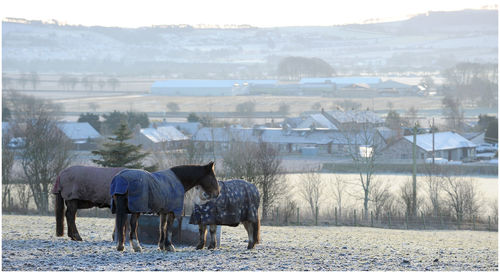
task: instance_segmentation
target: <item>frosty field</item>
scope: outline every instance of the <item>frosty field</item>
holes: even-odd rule
[[[144,251],[140,253],[134,253],[128,244],[123,254],[115,250],[115,245],[111,240],[111,233],[113,229],[113,219],[93,218],[78,218],[76,223],[85,242],[70,241],[67,237],[59,238],[55,236],[55,218],[47,216],[28,216],[2,215],[2,269],[9,271],[15,270],[30,271],[89,270],[93,271],[152,270],[172,271],[191,270],[209,270],[214,271],[225,270],[238,271],[264,270],[268,271],[283,270],[287,271],[300,270],[457,270],[477,271],[481,270],[498,271],[498,234],[494,232],[466,231],[422,231],[343,227],[284,227],[262,226],[261,235],[262,242],[252,250],[246,250],[246,232],[241,225],[235,228],[223,227],[220,249],[214,250],[197,250],[190,246],[177,246],[177,252],[173,253],[160,252],[155,245],[143,245]]]

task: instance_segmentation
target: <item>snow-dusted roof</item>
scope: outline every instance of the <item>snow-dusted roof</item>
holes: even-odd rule
[[[439,132],[435,133],[434,140],[434,150],[446,150],[460,148],[476,147],[476,145],[470,141],[458,134],[453,132]],[[433,145],[432,134],[421,134],[416,136],[417,138],[416,145],[426,151],[432,151]],[[413,135],[403,137],[413,144]]]
[[[297,125],[297,128],[309,128],[314,124],[316,128],[326,128],[330,129],[337,130],[339,129],[329,120],[322,114],[311,114],[310,116],[303,121]]]
[[[178,130],[174,127],[170,126],[161,126],[163,127],[153,128],[145,128],[140,130],[141,134],[142,134],[149,139],[154,143],[159,143],[169,141],[177,141],[190,139],[188,137],[183,134]]]
[[[339,122],[342,123],[354,122],[359,123],[383,123],[384,121],[383,119],[373,112],[371,111],[343,111],[335,110],[333,111],[326,111],[326,113]]]
[[[211,141],[222,142],[228,142],[234,140],[240,141],[257,142],[261,140],[268,143],[285,144],[326,144],[330,143],[335,144],[353,144],[355,143],[360,144],[364,143],[362,134],[348,136],[340,132],[329,129],[319,129],[311,130],[308,128],[301,129],[283,130],[280,128],[266,128],[262,129],[242,128],[210,128],[206,127],[201,129],[193,136],[193,140],[198,141],[203,141],[207,142]],[[351,137],[350,142],[345,138]],[[367,133],[372,136],[374,133]]]
[[[198,130],[200,126],[200,123],[198,122],[163,122],[159,123],[155,123],[159,126],[172,126],[181,131],[189,134],[190,135],[194,135]]]
[[[84,140],[89,138],[92,139],[99,138],[102,136],[87,122],[61,122],[57,123],[57,127],[71,140]]]

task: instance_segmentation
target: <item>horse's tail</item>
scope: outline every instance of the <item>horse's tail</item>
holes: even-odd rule
[[[253,223],[252,222],[253,228],[253,240],[255,243],[256,244],[260,243],[260,218],[258,214],[257,217],[257,221]]]
[[[56,227],[56,237],[60,237],[64,235],[64,209],[65,211],[64,202],[60,192],[55,193],[56,197],[55,198],[55,207]],[[58,176],[57,178],[57,182],[55,183],[58,183],[60,178]]]

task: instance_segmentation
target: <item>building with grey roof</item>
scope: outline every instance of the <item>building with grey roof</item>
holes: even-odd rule
[[[144,149],[149,149],[153,150],[160,149],[168,149],[166,150],[183,148],[189,142],[189,137],[188,137],[174,127],[172,126],[161,126],[156,128],[151,127],[149,128],[143,128],[135,131],[134,136],[130,143],[137,145],[141,144]]]
[[[89,150],[97,148],[97,142],[103,137],[87,122],[60,122],[56,124],[58,128],[73,144],[75,149],[80,150]]]

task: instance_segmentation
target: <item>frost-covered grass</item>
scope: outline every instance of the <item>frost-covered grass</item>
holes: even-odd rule
[[[216,250],[197,250],[192,246],[177,246],[177,253],[159,252],[154,245],[143,245],[144,251],[140,253],[134,253],[128,244],[123,254],[115,250],[115,244],[111,240],[111,233],[113,229],[113,219],[93,218],[78,218],[77,223],[80,233],[85,241],[81,242],[70,241],[67,237],[59,238],[55,236],[55,217],[3,215],[2,220],[2,270],[19,270],[28,271],[89,270],[93,271],[106,270],[160,270],[164,271],[195,270],[229,270],[233,271],[244,270],[439,270],[466,270],[470,271],[485,270],[498,270],[498,234],[494,232],[462,231],[420,231],[343,227],[280,227],[262,226],[261,237],[263,241],[252,250],[246,250],[246,233],[243,227],[222,227],[221,247]]]

